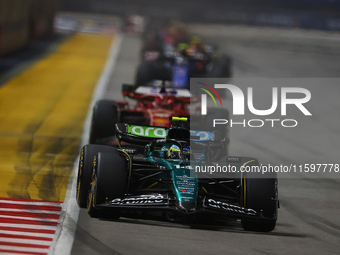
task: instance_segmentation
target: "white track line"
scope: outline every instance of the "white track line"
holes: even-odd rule
[[[0,234],[18,235],[22,236],[35,237],[52,238],[52,240],[55,234],[38,233],[28,232],[15,231],[7,230],[0,230]]]
[[[17,252],[12,251],[10,252],[2,252],[1,255],[16,255],[14,254],[23,255],[27,254],[29,253],[25,253],[17,251]],[[42,251],[42,253],[46,253],[47,255],[47,251]],[[38,252],[37,254],[39,254]]]
[[[61,211],[52,211],[36,210],[19,209],[7,208],[0,208],[0,216],[3,211],[17,212],[28,213],[45,214],[53,214],[57,215],[61,213]]]
[[[17,223],[19,224],[9,223],[0,223],[0,227],[13,227],[17,228],[34,229],[40,230],[38,229],[50,230],[54,230],[54,232],[57,228],[57,226],[51,226],[41,225],[27,224],[23,224]]]
[[[79,208],[75,200],[76,194],[76,181],[79,153],[75,161],[73,171],[69,183],[60,219],[60,224],[58,225],[56,237],[49,249],[49,254],[62,255],[66,255],[71,253],[75,233],[79,214]],[[113,40],[103,72],[94,90],[88,112],[85,122],[80,144],[81,147],[87,143],[90,131],[91,119],[93,107],[96,101],[103,97],[117,60],[123,38],[122,35],[117,34]]]
[[[11,251],[13,252],[2,252],[1,255],[17,255],[15,254],[20,255],[31,254],[33,253],[28,253],[18,252],[20,251],[15,252]],[[42,254],[47,254],[47,251],[42,251]],[[37,254],[39,254],[38,252]]]
[[[23,244],[41,245],[49,246],[51,243],[51,241],[34,240],[30,239],[15,238],[1,237],[0,238],[0,242],[4,242],[13,243],[13,248],[11,249],[16,249],[18,243]],[[11,246],[11,244],[7,244],[7,246]],[[0,249],[2,247],[1,245]]]
[[[28,205],[45,206],[51,206],[59,208],[62,207],[62,203],[57,203],[41,202],[35,202],[23,201],[7,200],[1,200],[0,198],[0,203],[14,204],[23,205]]]
[[[11,251],[17,251],[21,253],[19,254],[25,254],[21,252],[29,252],[43,253],[47,253],[48,251],[48,249],[38,248],[19,247],[15,247],[15,249],[13,249],[13,246],[9,246],[3,245],[2,244],[1,249],[10,251],[10,252],[6,253],[1,252],[1,254],[16,254],[12,252]]]
[[[55,219],[43,218],[25,217],[20,216],[4,215],[0,215],[1,218],[5,218],[18,219],[29,220],[36,221],[57,222],[59,221],[59,219]]]

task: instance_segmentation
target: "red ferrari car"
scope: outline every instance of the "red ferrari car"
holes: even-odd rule
[[[199,114],[190,114],[188,107],[189,103],[200,101],[200,98],[193,97],[188,89],[179,89],[171,87],[167,88],[163,84],[161,87],[149,86],[142,86],[136,87],[132,85],[123,84],[122,89],[122,95],[137,102],[131,107],[128,101],[101,100],[97,102],[93,110],[92,121],[90,136],[90,144],[116,144],[115,133],[115,124],[120,123],[127,123],[132,125],[170,127],[170,122],[169,117],[190,117],[190,121],[185,124],[192,136],[201,136],[200,140],[204,138],[203,133],[194,130],[205,130],[214,132],[214,140],[221,142],[225,141],[225,148],[228,149],[229,137],[228,127],[224,125],[214,128],[207,123],[212,123],[212,119],[222,118],[227,119],[229,114],[226,109],[218,108],[207,109],[207,115],[203,116]]]
[[[115,135],[115,123],[124,123],[166,127],[170,127],[169,117],[178,116],[189,117],[190,115],[188,105],[191,101],[196,100],[191,97],[191,93],[185,89],[179,89],[159,87],[148,87],[140,86],[136,88],[132,85],[123,84],[122,89],[122,95],[125,97],[136,100],[135,106],[131,107],[128,101],[99,100],[96,104],[93,111],[90,139],[90,144],[103,143],[102,139],[109,140]]]

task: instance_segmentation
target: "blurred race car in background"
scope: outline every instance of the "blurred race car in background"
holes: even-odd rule
[[[207,115],[201,116],[200,114],[190,113],[188,106],[190,103],[199,102],[200,99],[192,97],[190,91],[186,89],[173,88],[172,86],[165,86],[166,82],[159,86],[139,86],[124,84],[122,86],[122,94],[123,96],[136,101],[135,105],[131,108],[128,101],[100,100],[96,103],[93,109],[91,129],[89,142],[92,144],[116,144],[115,131],[115,124],[120,123],[126,123],[140,125],[148,125],[162,127],[170,127],[169,117],[177,116],[186,117],[190,117],[190,121],[185,123],[187,128],[209,130],[214,132],[215,140],[224,143],[224,147],[215,148],[228,153],[229,135],[229,129],[227,125],[220,125],[217,127],[212,127],[212,119],[229,119],[229,113],[227,109],[219,108],[208,108]],[[205,134],[198,134],[203,138]]]
[[[224,156],[217,162],[213,162],[214,152],[211,147],[224,145],[214,142],[213,134],[209,135],[210,139],[203,140],[191,134],[190,130],[179,125],[170,128],[125,124],[116,124],[116,137],[119,142],[117,147],[102,145],[87,145],[83,147],[80,158],[77,187],[77,201],[80,207],[86,208],[91,217],[102,217],[119,218],[122,211],[164,211],[170,219],[178,216],[188,218],[203,215],[212,215],[216,217],[241,219],[242,225],[245,230],[260,231],[272,231],[275,227],[277,218],[278,196],[276,175],[268,173],[264,176],[259,173],[242,172],[243,167],[259,167],[259,163],[255,158],[244,157]],[[197,172],[197,168],[217,164],[221,166],[235,168],[235,172],[219,176]],[[145,149],[143,154],[137,153],[133,146],[141,146]],[[187,118],[174,117],[169,120],[187,121]],[[121,146],[122,142],[128,143],[129,149]]]
[[[189,82],[190,78],[200,77],[223,78],[229,78],[233,75],[231,70],[232,62],[230,57],[226,55],[222,55],[218,50],[217,46],[204,44],[199,37],[190,35],[187,31],[178,26],[165,26],[157,29],[153,32],[149,32],[150,35],[146,37],[142,51],[141,61],[138,67],[136,74],[135,82],[137,86],[144,85],[153,80],[166,80],[171,81],[174,87],[179,88],[189,88]]]

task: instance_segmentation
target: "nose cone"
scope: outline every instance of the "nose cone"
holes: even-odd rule
[[[178,202],[178,203],[177,207],[181,210],[187,212],[192,212],[196,210],[196,202],[192,202],[188,203],[184,202]]]

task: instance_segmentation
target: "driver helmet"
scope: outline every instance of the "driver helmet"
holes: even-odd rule
[[[167,158],[172,159],[180,159],[180,148],[176,145],[172,145],[169,149],[167,153]]]

